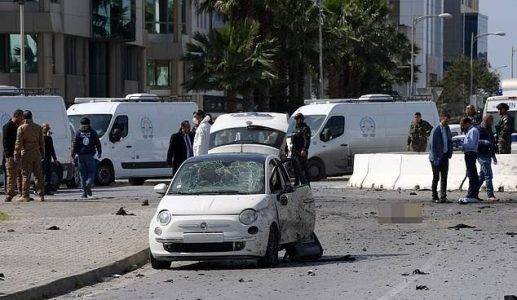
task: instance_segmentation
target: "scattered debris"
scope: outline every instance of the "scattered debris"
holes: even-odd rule
[[[120,274],[115,274],[111,277],[118,278],[122,277],[121,276]]]
[[[416,290],[429,290],[429,288],[425,285],[417,285],[416,288]]]
[[[135,277],[140,278],[145,277],[145,275],[140,273],[139,273],[135,275],[137,276]]]
[[[513,237],[517,235],[517,232],[506,232],[506,235],[512,236]]]
[[[467,224],[459,223],[461,224],[456,224],[458,225],[448,227],[448,229],[453,229],[458,230],[464,228],[476,228],[475,226],[465,225]]]
[[[123,207],[119,207],[121,208],[114,214],[116,215],[120,215],[124,216],[128,215],[132,216],[136,215],[133,213],[129,214],[125,211]]]
[[[344,256],[335,257],[329,256],[331,257],[325,256],[324,257],[319,259],[318,262],[351,262],[356,261],[356,258],[349,254]]]
[[[247,282],[253,282],[253,280],[245,280],[242,278],[238,280],[240,283]]]
[[[457,215],[461,215],[462,214],[461,211],[459,211],[455,214]]]
[[[403,273],[400,275],[404,276],[408,276],[411,274],[407,273]]]
[[[415,192],[409,192],[411,193],[408,195],[414,196],[418,194]]]
[[[365,248],[363,248],[362,251],[365,252],[368,250]]]
[[[479,232],[484,230],[481,229],[475,229],[473,231]]]
[[[315,276],[316,274],[313,270],[309,270],[307,274],[307,275],[311,276]]]
[[[517,300],[517,296],[513,295],[505,295],[504,298],[504,300]]]
[[[478,209],[482,209],[491,208],[491,206],[487,205],[483,206],[478,207]]]
[[[55,226],[52,226],[46,229],[49,230],[60,230],[60,228],[54,225]]]
[[[144,206],[149,206],[149,201],[148,200],[144,200],[141,205]]]
[[[0,281],[6,280],[5,279],[5,277],[4,273],[0,273]]]
[[[431,273],[424,272],[419,269],[415,269],[412,274],[415,275],[427,275]]]
[[[173,279],[169,279],[165,281],[163,282],[165,283],[172,283],[175,281]]]
[[[13,229],[8,229],[7,233],[8,232],[15,232],[15,230]]]

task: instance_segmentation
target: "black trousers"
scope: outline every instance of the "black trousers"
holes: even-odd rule
[[[299,184],[298,176],[303,176],[305,180],[302,179],[301,181],[307,183],[308,185],[310,181],[310,177],[308,165],[308,161],[307,157],[303,157],[298,155],[294,155],[291,157],[297,161],[297,168],[299,168],[299,170],[297,170],[298,175],[295,181],[295,185]]]
[[[467,172],[467,176],[469,179],[469,185],[467,194],[466,198],[471,198],[478,199],[479,193],[479,178],[476,165],[477,157],[477,152],[468,151],[470,152],[465,152],[464,156]]]
[[[437,167],[431,162],[432,169],[433,173],[432,188],[432,195],[433,199],[445,199],[447,196],[447,181],[449,165],[449,159],[442,159]],[[438,181],[440,181],[440,198],[438,195],[437,189]]]

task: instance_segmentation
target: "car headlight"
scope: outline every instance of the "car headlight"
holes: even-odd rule
[[[160,225],[164,226],[169,224],[171,220],[171,213],[167,210],[164,210],[160,211],[157,217],[157,219]]]
[[[257,219],[258,215],[256,211],[252,209],[244,209],[239,216],[239,221],[245,225],[249,225],[251,224]]]

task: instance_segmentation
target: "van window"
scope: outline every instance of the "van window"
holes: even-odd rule
[[[124,116],[117,116],[113,124],[110,134],[110,141],[115,142],[117,142],[128,135],[128,117],[123,115]]]
[[[327,122],[320,134],[320,139],[325,142],[336,138],[342,135],[343,135],[344,131],[345,120],[343,116],[332,116]]]
[[[319,129],[326,117],[326,115],[304,115],[304,121],[309,127],[311,131],[311,133],[315,134]],[[289,136],[291,136],[294,131],[296,124],[295,120],[292,116],[288,121],[289,123],[287,134]]]
[[[90,127],[96,131],[100,139],[106,132],[110,123],[112,116],[111,114],[85,114],[83,115],[69,115],[68,117],[70,122],[73,126],[75,131],[79,131],[80,127],[80,120],[84,117],[90,118]]]

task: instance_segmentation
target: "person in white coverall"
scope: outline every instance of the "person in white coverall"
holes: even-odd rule
[[[193,143],[193,156],[197,156],[209,153],[208,152],[209,146],[209,140],[211,124],[210,123],[210,117],[206,115],[204,111],[199,110],[193,113],[193,121],[197,126]]]

